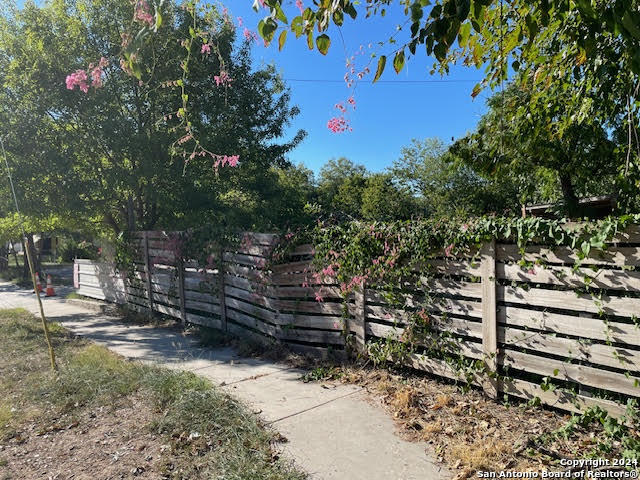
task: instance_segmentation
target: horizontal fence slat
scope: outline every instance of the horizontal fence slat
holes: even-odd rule
[[[500,306],[498,312],[498,322],[512,326],[525,327],[568,335],[580,336],[587,339],[604,340],[609,340],[616,343],[623,343],[640,347],[640,329],[635,325],[612,321],[605,322],[602,318],[592,318],[581,316],[574,316],[543,311],[509,306]]]
[[[576,253],[568,247],[561,246],[554,248],[534,246],[528,246],[524,248],[524,256],[517,245],[505,244],[497,244],[496,248],[497,260],[503,262],[518,262],[523,259],[530,262],[541,260],[551,263],[576,263],[579,259]],[[604,251],[598,250],[592,250],[587,258],[580,260],[581,264],[605,264],[617,266],[635,266],[640,265],[640,247],[612,247]]]
[[[635,317],[640,311],[640,298],[620,297],[615,297],[607,295],[595,296],[584,294],[578,294],[571,290],[555,290],[536,288],[525,289],[517,287],[505,286],[498,286],[497,291],[498,301],[542,307],[604,314],[620,316]]]
[[[535,266],[525,270],[516,264],[497,263],[497,278],[512,281],[549,284],[563,286],[570,288],[584,288],[587,283],[592,288],[619,290],[633,290],[640,291],[640,271],[627,271],[604,269],[595,270],[588,268],[582,268],[576,269],[565,266],[551,266],[547,267]]]
[[[620,373],[612,372],[578,364],[573,364],[563,361],[511,350],[503,349],[498,357],[499,364],[517,370],[521,370],[557,379],[576,383],[633,396],[640,396],[640,386],[637,386],[640,379]]]
[[[619,404],[613,401],[585,396],[566,391],[562,389],[551,389],[543,390],[540,385],[520,379],[511,379],[508,381],[502,381],[498,382],[499,390],[506,394],[518,397],[527,400],[532,400],[537,397],[546,405],[578,413],[582,412],[588,408],[598,406],[605,409],[611,414],[616,417],[620,417],[626,413],[626,407]]]
[[[508,347],[517,347],[555,355],[620,369],[636,371],[640,370],[640,351],[622,347],[615,347],[598,343],[588,344],[583,341],[559,337],[539,332],[510,328],[498,327],[498,341]]]

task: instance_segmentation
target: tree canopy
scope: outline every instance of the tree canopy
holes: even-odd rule
[[[259,224],[264,217],[257,210],[246,216],[232,213],[248,211],[242,202],[262,193],[273,177],[272,167],[287,168],[287,154],[304,138],[301,130],[293,138],[281,141],[284,131],[299,110],[290,104],[289,92],[272,67],[255,69],[251,63],[249,41],[238,47],[233,29],[222,26],[215,42],[219,56],[200,52],[186,79],[191,93],[187,99],[191,115],[191,130],[211,148],[241,156],[235,170],[212,168],[212,159],[187,157],[188,169],[181,158],[170,153],[187,145],[185,140],[176,143],[176,115],[185,100],[176,94],[175,78],[181,78],[180,41],[188,35],[190,16],[182,9],[166,4],[164,27],[151,37],[137,63],[146,76],[141,82],[119,65],[120,43],[131,22],[131,3],[125,0],[54,0],[41,6],[27,2],[22,9],[13,6],[3,10],[0,27],[0,134],[6,137],[7,151],[22,206],[27,215],[56,214],[99,220],[115,232],[128,229],[183,228],[197,222],[224,222],[227,217],[241,218],[244,228]],[[102,86],[85,95],[77,89],[64,88],[65,74],[91,67],[101,56],[105,57]],[[223,61],[232,85],[217,85],[212,79]],[[202,18],[202,22],[220,22],[215,17]]]

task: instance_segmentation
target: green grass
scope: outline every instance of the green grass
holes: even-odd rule
[[[69,292],[71,293],[67,294],[65,298],[68,299],[72,299],[89,300],[89,298],[85,296],[79,294],[75,292]]]
[[[35,423],[42,429],[71,420],[87,409],[99,407],[112,408],[117,402],[133,395],[141,396],[153,413],[154,420],[145,427],[162,435],[171,448],[165,454],[164,463],[171,466],[165,474],[175,478],[223,478],[227,480],[294,480],[306,478],[305,474],[275,456],[272,448],[273,434],[262,426],[258,419],[241,404],[207,381],[193,374],[154,367],[128,361],[97,345],[73,337],[59,325],[51,324],[52,337],[58,358],[59,371],[56,376],[50,371],[46,347],[38,320],[25,310],[0,310],[0,443],[19,437],[28,424]],[[196,438],[186,441],[184,432]]]

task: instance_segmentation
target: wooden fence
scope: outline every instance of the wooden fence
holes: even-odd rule
[[[186,321],[260,339],[266,338],[285,343],[294,351],[325,356],[346,357],[344,332],[353,334],[356,346],[363,349],[367,341],[401,341],[411,313],[428,293],[428,314],[435,329],[447,333],[450,342],[464,359],[481,361],[491,374],[463,370],[449,362],[416,351],[400,359],[409,366],[451,379],[469,379],[495,398],[503,393],[529,400],[539,398],[543,403],[575,412],[597,404],[618,416],[626,410],[622,404],[627,398],[640,396],[640,333],[637,316],[640,311],[640,273],[633,268],[640,265],[640,230],[619,235],[606,251],[595,251],[575,269],[576,256],[566,247],[531,246],[525,250],[525,260],[545,264],[523,269],[519,264],[522,254],[516,245],[489,243],[473,258],[437,258],[424,267],[433,271],[420,286],[411,286],[403,295],[406,300],[403,309],[392,306],[381,292],[367,287],[345,301],[329,278],[316,279],[308,273],[314,250],[310,245],[298,247],[284,263],[269,266],[268,256],[277,240],[276,235],[248,233],[242,247],[233,252],[223,252],[222,270],[176,259],[169,246],[172,235],[162,232],[142,232],[135,239],[141,255],[133,282],[126,282],[109,266],[78,259],[79,294],[126,304],[137,310],[160,312]]]

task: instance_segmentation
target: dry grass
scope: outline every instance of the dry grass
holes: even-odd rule
[[[335,368],[331,369],[333,378],[340,378],[343,382],[360,384],[369,391],[373,400],[382,403],[395,419],[403,436],[414,441],[423,441],[431,444],[439,460],[455,471],[457,479],[472,478],[478,470],[495,471],[507,470],[516,471],[539,471],[543,469],[561,469],[557,461],[561,458],[578,458],[590,452],[584,448],[594,444],[594,438],[603,432],[600,425],[591,425],[588,430],[576,430],[568,440],[552,434],[567,423],[569,415],[525,404],[509,405],[492,401],[476,390],[466,391],[438,379],[404,370],[400,372],[355,366],[341,367],[339,375]]]
[[[194,479],[223,478],[227,479],[302,480],[307,476],[277,456],[273,446],[278,439],[244,406],[207,381],[191,373],[163,369],[128,361],[99,346],[74,338],[58,325],[52,324],[51,331],[58,358],[59,372],[54,376],[49,368],[46,348],[38,321],[24,310],[0,310],[0,478],[52,478],[62,471],[67,478],[127,478],[145,473],[143,478]],[[137,441],[148,442],[154,462],[132,452]],[[116,462],[124,452],[133,460]],[[108,438],[100,437],[102,431]]]

